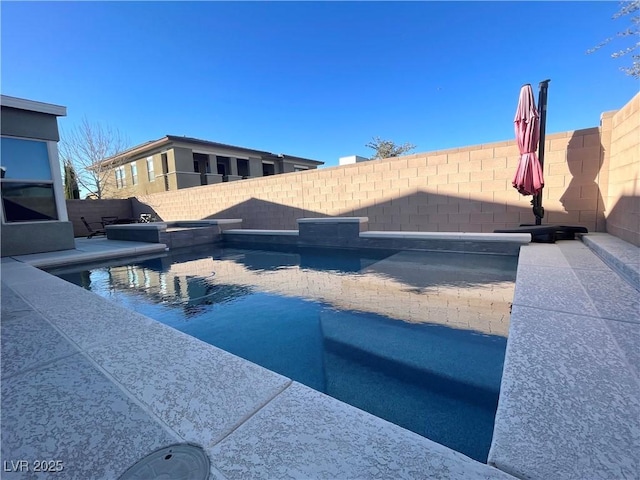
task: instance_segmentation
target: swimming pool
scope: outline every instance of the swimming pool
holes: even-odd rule
[[[285,251],[200,247],[184,251],[174,251],[162,257],[123,264],[112,263],[89,268],[49,270],[54,274],[184,332],[413,431],[483,462],[487,459],[499,391],[517,259],[513,257],[407,251],[350,251],[302,249]]]

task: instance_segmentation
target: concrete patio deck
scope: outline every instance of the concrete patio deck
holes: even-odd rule
[[[640,470],[640,298],[637,285],[630,284],[619,272],[639,272],[640,249],[607,234],[591,234],[583,237],[584,243],[573,241],[532,245],[522,248],[519,260],[504,370],[489,463],[519,478],[539,479],[636,479]]]
[[[502,389],[489,465],[478,463],[458,453],[122,307],[35,268],[87,261],[95,251],[98,260],[164,251],[164,245],[77,239],[77,250],[1,260],[2,442],[3,478],[114,479],[142,457],[168,444],[187,441],[204,447],[211,461],[211,478],[512,478],[509,474],[522,478],[637,478],[640,445],[639,366],[640,325],[637,288],[621,277],[579,240],[550,245],[530,244],[521,249]],[[627,272],[638,272],[638,249],[609,236],[595,234],[586,238],[624,264]],[[60,460],[65,468],[54,475],[6,471],[19,460]]]

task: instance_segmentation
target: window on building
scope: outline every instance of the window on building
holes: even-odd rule
[[[148,179],[151,182],[155,181],[154,164],[154,160],[152,156],[148,157],[147,157],[146,161],[147,165]]]
[[[298,165],[294,165],[294,171],[296,172],[305,171],[309,169],[309,167]]]
[[[125,168],[124,166],[120,166],[115,169],[116,187],[119,189],[123,188],[126,186],[125,173]]]
[[[225,176],[230,174],[231,173],[230,164],[230,159],[229,157],[221,156],[216,156],[217,172],[217,173],[222,175]]]
[[[132,180],[132,184],[135,185],[139,184],[138,183],[137,170],[137,166],[136,162],[132,162],[130,166]]]
[[[161,156],[162,172],[164,180],[165,191],[169,191],[169,180],[168,175],[169,171],[168,160],[168,156],[166,153],[162,153]]]
[[[194,165],[194,172],[200,174],[200,181],[201,185],[207,185],[208,183],[207,174],[209,174],[210,170],[209,155],[201,153],[193,152],[192,154]]]
[[[263,161],[262,168],[263,172],[263,176],[267,176],[274,175],[275,173],[275,165],[271,163],[264,163]]]
[[[8,137],[0,137],[1,185],[2,204],[6,222],[16,222],[57,220],[58,216],[54,192],[53,179],[47,142]]]
[[[34,183],[2,182],[2,198],[6,222],[19,222],[53,220],[57,220],[58,218],[55,202],[53,184],[51,183]]]
[[[243,178],[247,178],[249,175],[249,161],[246,159],[237,159],[238,173],[238,175],[242,177]]]

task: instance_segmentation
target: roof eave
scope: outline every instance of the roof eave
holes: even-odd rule
[[[151,141],[138,145],[116,155],[105,159],[98,163],[105,164],[116,163],[121,160],[125,160],[130,158],[133,156],[143,155],[146,151],[155,149],[167,144],[171,143],[171,140],[166,136],[157,140]]]
[[[47,114],[57,116],[67,116],[67,109],[63,106],[41,102],[15,97],[4,95],[0,95],[0,102],[1,106]]]

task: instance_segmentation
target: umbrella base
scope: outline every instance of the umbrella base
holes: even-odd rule
[[[532,237],[532,242],[537,243],[555,243],[556,240],[574,240],[576,233],[588,233],[588,229],[584,227],[578,226],[550,225],[530,225],[524,224],[511,229],[500,229],[494,230],[494,233],[530,233]]]

